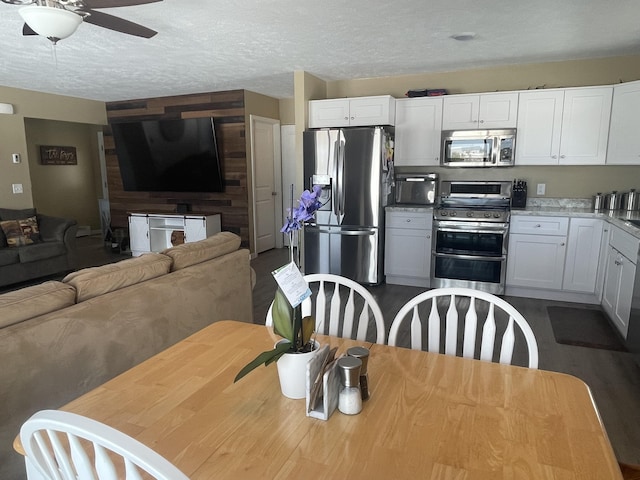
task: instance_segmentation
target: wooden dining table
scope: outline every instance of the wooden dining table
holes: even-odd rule
[[[597,480],[622,478],[610,443],[587,384],[577,378],[564,374],[318,335],[320,343],[338,347],[338,355],[353,345],[370,347],[368,367],[370,395],[359,415],[344,415],[337,410],[325,421],[305,415],[305,400],[292,400],[281,395],[275,365],[259,368],[236,383],[232,382],[240,369],[262,351],[271,349],[278,338],[265,326],[223,320],[213,324],[60,408],[99,420],[143,442],[176,465],[192,480],[298,478],[327,479],[592,479]],[[23,453],[18,437],[13,447]]]

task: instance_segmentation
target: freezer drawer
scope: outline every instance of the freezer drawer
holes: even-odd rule
[[[329,273],[344,276],[362,284],[380,284],[383,280],[383,261],[382,255],[383,249],[378,228],[347,229],[332,227],[316,227],[306,226],[304,230],[304,274]]]

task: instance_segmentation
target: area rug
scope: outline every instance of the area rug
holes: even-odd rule
[[[557,343],[584,347],[620,351],[627,351],[622,341],[602,311],[594,309],[548,306],[547,310],[551,323],[555,339]]]

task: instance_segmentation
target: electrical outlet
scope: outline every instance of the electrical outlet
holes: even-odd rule
[[[13,193],[15,194],[19,194],[23,193],[23,185],[21,184],[12,184]]]
[[[15,153],[13,154],[12,155],[12,162],[15,164],[19,164],[21,160],[20,158],[20,154],[19,153]]]
[[[546,189],[546,184],[542,183],[541,184],[537,184],[537,195],[545,195]]]

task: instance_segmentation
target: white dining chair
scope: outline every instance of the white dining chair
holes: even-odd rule
[[[303,302],[302,307],[302,316],[314,315],[316,322],[316,332],[323,334],[366,341],[371,318],[375,324],[375,343],[384,344],[386,335],[384,320],[381,309],[372,295],[364,286],[350,279],[335,274],[308,274],[303,277],[314,290],[317,283],[317,293]],[[266,316],[265,325],[272,326],[272,302]],[[329,302],[329,309],[327,313],[327,302]],[[342,328],[339,327],[342,319]]]
[[[28,480],[137,480],[150,477],[139,474],[141,470],[157,480],[189,480],[186,476],[172,464],[156,452],[129,436],[100,422],[72,413],[55,410],[43,410],[36,413],[23,424],[20,431],[20,438],[26,457]]]
[[[422,350],[423,331],[426,327],[427,351],[478,359],[488,361],[494,361],[494,348],[497,339],[500,343],[498,362],[504,364],[511,364],[516,340],[516,326],[524,337],[528,352],[528,368],[538,368],[538,348],[534,333],[524,317],[509,303],[493,294],[465,288],[440,288],[427,291],[411,299],[402,307],[393,320],[389,335],[389,345],[397,345],[399,330],[406,320],[410,320],[410,345],[412,349]],[[443,322],[438,307],[439,303],[442,310],[446,309],[446,315]],[[478,321],[479,309],[482,313],[486,307],[486,317]],[[462,330],[462,347],[458,346],[459,330]],[[481,327],[481,341],[478,342],[477,333]],[[461,313],[464,313],[464,324],[461,323]],[[441,340],[441,330],[444,326],[444,336]],[[481,349],[477,353],[477,342]],[[425,308],[419,308],[424,302]],[[443,299],[448,297],[448,303]],[[423,325],[424,318],[427,326]]]

